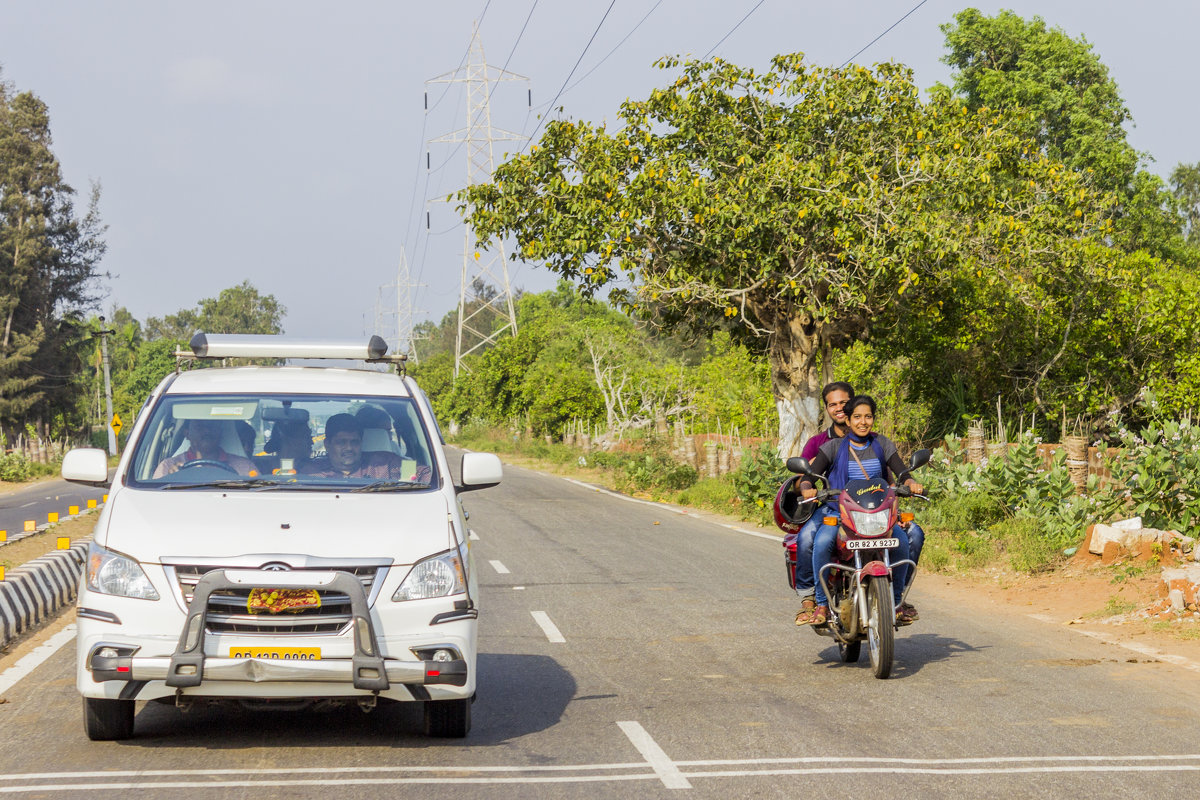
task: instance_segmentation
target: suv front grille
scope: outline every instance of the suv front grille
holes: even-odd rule
[[[276,614],[265,613],[251,614],[246,610],[251,588],[241,590],[225,590],[210,594],[206,618],[209,633],[263,634],[272,635],[335,634],[344,630],[351,620],[351,598],[343,592],[319,591],[321,606]],[[204,574],[220,567],[185,565],[175,565],[174,570],[177,583],[186,604],[190,606],[195,587]],[[380,568],[374,565],[308,568],[292,571],[336,571],[347,572],[359,578],[369,599]],[[269,581],[265,581],[263,588],[269,588]]]

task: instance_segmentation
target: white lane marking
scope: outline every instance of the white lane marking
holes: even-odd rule
[[[565,639],[546,613],[543,611],[531,611],[531,615],[543,631],[551,643],[565,643]]]
[[[490,560],[489,563],[495,570],[498,574],[510,574],[510,570],[498,560]]]
[[[850,755],[842,755],[848,760],[861,764],[899,764],[924,766],[982,764],[1007,764],[1033,762],[1087,762],[1152,761],[1200,761],[1200,754],[1152,755],[1127,755],[1015,756],[940,758],[873,757]],[[679,767],[721,766],[828,763],[830,756],[811,756],[807,757],[789,757],[745,759],[680,760],[675,762]]]
[[[641,755],[645,758],[666,788],[677,789],[688,789],[692,786],[679,770],[677,766],[637,721],[618,721],[618,725]]]
[[[24,508],[29,507],[35,505],[36,503],[40,501],[32,501],[19,506],[17,507],[20,508]]]
[[[735,525],[707,520],[702,517],[696,516],[693,511],[665,504],[638,499],[576,480],[564,477],[563,479],[578,486],[589,489],[626,501],[649,506],[672,513],[689,516],[699,520],[709,522],[736,532],[777,542],[782,541],[783,536],[752,531]]]
[[[0,674],[0,696],[17,684],[16,683],[29,674],[53,655],[66,644],[74,639],[76,631],[76,624],[70,624],[19,660],[13,665]]]
[[[333,787],[345,785],[436,784],[447,785],[488,784],[590,783],[614,781],[634,781],[655,780],[657,776],[650,773],[645,774],[527,777],[498,777],[461,778],[443,777],[413,778],[390,777],[386,778],[361,778],[345,777],[333,779],[253,780],[223,781],[158,781],[117,783],[55,784],[34,784],[26,786],[0,786],[0,793],[52,792],[57,791],[89,791],[101,786],[107,789],[169,789],[214,787],[221,788],[328,786]]]
[[[512,589],[515,590],[525,590],[526,586],[513,586]]]
[[[185,769],[86,771],[0,774],[0,782],[26,780],[143,777],[235,776],[274,775],[297,775],[320,772],[333,774],[356,773],[382,774],[399,773],[502,773],[625,770],[646,769],[646,762],[592,764],[519,766],[500,765],[496,766],[369,766],[353,767],[335,766],[256,768]]]
[[[245,769],[100,771],[0,775],[0,783],[22,783],[31,781],[163,777],[295,775],[319,772],[342,776],[322,779],[223,780],[64,783],[0,786],[0,793],[15,793],[109,789],[151,789],[212,787],[382,785],[393,783],[420,784],[490,784],[591,783],[610,781],[665,780],[646,753],[646,762],[630,763],[528,766],[364,767],[331,767]],[[741,769],[682,772],[677,767],[829,762],[830,756],[671,762],[637,723],[618,723],[628,736],[641,734],[659,752],[671,781],[687,783],[687,778],[854,774],[858,773],[932,775],[990,775],[1049,773],[1119,773],[1200,771],[1200,764],[1157,764],[1145,765],[1099,764],[1019,766],[1019,762],[1141,761],[1200,760],[1200,755],[1084,756],[1051,756],[933,759],[848,757],[857,764],[911,764],[903,767],[821,766],[781,769]],[[538,775],[545,773],[645,770],[648,766],[655,771],[617,774]],[[359,777],[345,773],[389,775],[375,778]],[[959,768],[950,765],[975,763],[986,766]],[[425,777],[403,777],[403,773],[429,776]],[[481,777],[456,777],[471,772]]]
[[[1111,638],[1103,633],[1080,629],[1072,626],[1067,628],[1070,632],[1088,637],[1109,645],[1115,646],[1144,655],[1194,671],[1200,672],[1200,664],[1184,657],[1167,653],[1146,645],[1142,645],[1132,642],[1124,642]],[[1060,625],[1059,621],[1043,614],[1028,614],[1030,618],[1046,623]]]
[[[472,529],[468,530],[469,539],[474,541],[478,541],[481,539],[476,532]]]

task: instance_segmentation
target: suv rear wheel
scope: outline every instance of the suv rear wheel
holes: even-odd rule
[[[83,699],[84,727],[89,739],[95,741],[120,740],[127,739],[132,735],[134,724],[135,701],[122,699],[84,698]]]
[[[462,699],[425,701],[424,709],[425,734],[430,737],[445,738],[464,738],[471,728],[471,698]]]

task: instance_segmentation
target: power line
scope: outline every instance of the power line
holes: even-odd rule
[[[549,105],[552,107],[561,95],[570,81],[582,60],[608,16],[615,4],[616,0],[611,0],[610,4],[592,34],[572,69]],[[531,142],[538,132],[545,120],[545,115],[539,121],[538,125],[530,136],[522,150]]]
[[[766,1],[760,0],[736,25],[734,25],[703,57],[704,61],[722,44]]]
[[[920,2],[889,27],[877,36],[843,63],[839,68],[843,68],[872,46],[916,11],[925,4],[929,0],[920,0]]]
[[[597,62],[590,70],[569,86],[564,90],[568,92],[572,90],[583,82],[611,57],[645,22],[656,9],[662,4],[663,0],[658,0],[654,5],[641,19],[617,44],[612,50]],[[551,101],[537,106],[538,109],[552,105]]]

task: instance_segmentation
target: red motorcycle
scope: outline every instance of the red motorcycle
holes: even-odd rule
[[[795,569],[798,533],[803,522],[817,509],[836,497],[838,516],[825,515],[823,523],[839,526],[835,559],[816,575],[829,601],[828,624],[812,627],[817,634],[835,638],[842,662],[857,663],[863,641],[867,640],[874,677],[887,679],[892,669],[897,608],[893,605],[893,570],[902,565],[915,569],[913,560],[891,560],[892,551],[899,547],[900,539],[892,535],[896,524],[908,525],[914,516],[899,511],[899,499],[915,496],[903,483],[909,473],[897,476],[897,485],[889,485],[880,479],[848,481],[844,489],[820,489],[814,499],[800,499],[797,486],[801,476],[817,481],[806,458],[794,457],[787,460],[787,469],[798,475],[783,484],[774,504],[776,522],[785,533],[784,545],[790,585],[795,588]],[[932,452],[921,449],[911,456],[909,472],[928,463]],[[910,580],[901,599],[907,596]]]

